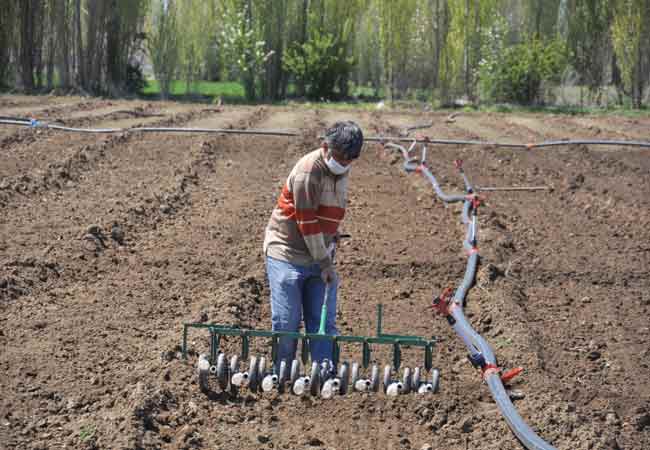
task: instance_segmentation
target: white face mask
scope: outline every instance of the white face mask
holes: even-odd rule
[[[342,165],[332,157],[328,156],[325,160],[327,166],[332,173],[336,175],[342,175],[349,171],[350,167],[350,165],[344,166]]]

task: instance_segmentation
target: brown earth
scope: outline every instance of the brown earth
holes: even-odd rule
[[[394,135],[407,126],[433,121],[431,129],[417,130],[430,136],[526,142],[547,139],[606,137],[640,139],[647,131],[648,119],[491,114],[464,114],[447,123],[448,113],[335,111],[300,108],[146,104],[135,102],[80,101],[50,98],[51,116],[67,124],[108,127],[145,123],[180,126],[302,129],[302,136],[294,139],[225,135],[153,134],[79,135],[1,127],[0,216],[0,449],[61,449],[209,448],[214,449],[520,449],[449,325],[427,309],[433,295],[460,282],[465,268],[458,206],[444,207],[423,179],[402,173],[398,159],[369,144],[353,169],[349,207],[344,230],[353,236],[339,250],[338,270],[342,277],[338,324],[343,334],[374,334],[376,303],[384,303],[386,331],[439,337],[433,363],[443,372],[440,393],[429,397],[356,394],[330,401],[276,394],[233,397],[220,393],[201,394],[195,376],[196,355],[207,350],[207,335],[191,332],[189,361],[179,358],[183,322],[206,321],[269,329],[270,313],[261,246],[263,230],[282,183],[297,158],[318,145],[317,135],[332,121],[348,117],[361,123],[368,134]],[[650,160],[646,149],[567,147],[528,151],[473,147],[429,147],[428,163],[445,189],[458,192],[463,185],[451,162],[463,158],[468,175],[477,186],[551,185],[549,193],[493,193],[480,211],[479,241],[483,260],[476,287],[469,294],[466,311],[471,322],[493,345],[503,368],[523,366],[526,371],[511,384],[526,396],[515,403],[526,422],[559,449],[650,449],[650,340],[648,268],[650,264]],[[39,103],[30,98],[1,97],[2,116]],[[253,353],[269,353],[265,342],[253,342]],[[415,354],[406,352],[406,366],[421,363]]]

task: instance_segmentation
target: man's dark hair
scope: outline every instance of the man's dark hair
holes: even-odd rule
[[[363,134],[359,126],[355,123],[351,121],[340,121],[342,122],[337,122],[325,132],[325,140],[329,148],[343,152],[343,153],[347,159],[355,159],[359,157],[363,144]]]

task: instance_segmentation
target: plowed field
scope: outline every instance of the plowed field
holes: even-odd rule
[[[403,173],[398,158],[369,143],[351,173],[349,207],[343,231],[352,235],[338,250],[338,271],[341,276],[338,323],[341,334],[374,334],[376,303],[385,305],[385,332],[438,337],[433,364],[442,371],[440,393],[428,396],[404,395],[396,398],[358,393],[331,401],[280,394],[201,393],[194,368],[198,354],[208,351],[208,335],[195,331],[189,335],[189,360],[180,358],[182,323],[200,321],[270,329],[270,311],[262,250],[263,230],[285,179],[297,158],[318,146],[317,136],[336,119],[355,119],[368,135],[395,135],[406,126],[432,121],[433,127],[419,131],[430,136],[522,142],[572,138],[649,139],[650,118],[464,113],[447,123],[448,112],[383,112],[316,110],[303,107],[251,107],[0,96],[0,116],[34,116],[72,126],[123,127],[137,124],[225,128],[290,128],[301,132],[298,138],[187,134],[73,134],[0,125],[0,449],[195,449],[520,449],[450,325],[428,308],[434,295],[461,282],[465,268],[459,206],[441,204],[423,178]],[[478,186],[549,185],[552,192],[493,192],[479,214],[479,242],[482,258],[477,284],[468,295],[466,312],[472,324],[494,347],[502,368],[525,367],[511,387],[524,397],[514,402],[523,417],[542,437],[560,449],[650,449],[650,159],[647,149],[573,146],[527,151],[486,147],[430,146],[427,161],[446,191],[459,192],[463,185],[452,161],[463,158],[467,175]],[[254,341],[251,352],[269,355],[267,343]],[[421,363],[415,354],[405,351],[405,366]]]

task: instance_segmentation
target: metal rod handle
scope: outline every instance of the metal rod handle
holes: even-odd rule
[[[327,312],[328,314],[327,305],[329,297],[330,283],[325,283],[325,290],[322,308],[321,312],[320,325],[319,329],[318,334],[324,335],[326,334]]]

